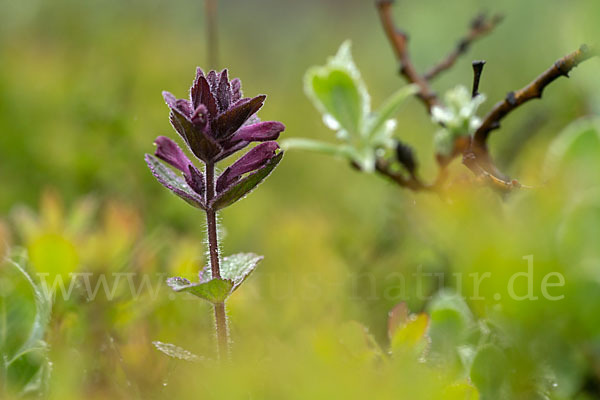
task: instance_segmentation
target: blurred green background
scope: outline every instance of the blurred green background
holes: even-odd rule
[[[348,321],[360,321],[385,348],[387,312],[402,300],[415,313],[426,309],[428,302],[415,294],[419,287],[412,272],[492,272],[493,278],[480,287],[485,300],[468,302],[477,319],[493,320],[516,355],[510,357],[511,383],[524,398],[587,398],[583,392],[599,394],[600,364],[598,200],[589,189],[599,183],[600,150],[592,155],[549,182],[544,175],[544,162],[549,144],[572,120],[600,113],[599,63],[594,58],[550,86],[540,100],[516,110],[492,137],[490,146],[502,170],[539,189],[503,199],[486,189],[460,186],[450,200],[404,191],[375,176],[358,173],[343,163],[320,155],[290,151],[270,179],[250,196],[222,213],[224,255],[250,250],[266,257],[258,270],[229,302],[236,363],[218,368],[211,364],[172,360],[152,347],[153,340],[175,343],[205,357],[213,357],[211,306],[182,295],[174,298],[163,284],[155,295],[146,289],[136,298],[123,286],[114,299],[86,300],[84,295],[56,303],[46,337],[53,366],[49,392],[51,398],[160,398],[171,396],[186,398],[470,398],[447,391],[449,383],[467,379],[448,368],[429,368],[412,359],[382,370],[349,360],[342,326]],[[30,272],[148,273],[154,286],[175,273],[192,277],[204,262],[204,216],[162,188],[149,173],[142,158],[158,135],[175,137],[161,93],[164,89],[184,98],[198,65],[207,68],[203,1],[23,0],[0,4],[0,242],[29,250]],[[219,65],[242,79],[245,95],[269,94],[260,119],[285,122],[284,136],[335,140],[303,92],[302,77],[308,67],[323,63],[346,38],[353,41],[353,54],[376,105],[404,84],[371,0],[321,1],[219,1]],[[483,112],[509,91],[520,88],[565,54],[600,37],[600,5],[599,1],[518,0],[494,1],[399,1],[394,10],[397,23],[410,33],[410,52],[421,72],[442,58],[466,32],[470,20],[481,11],[504,14],[506,19],[433,85],[441,93],[458,84],[471,85],[471,59],[487,59],[480,90],[488,96]],[[527,270],[523,256],[534,254],[537,288],[546,272],[558,271],[566,275],[565,301],[516,302],[492,297],[505,286],[511,273]],[[432,137],[436,129],[417,100],[409,100],[398,115],[398,136],[415,147],[425,178],[435,177]],[[470,294],[470,280],[458,288],[450,279],[421,281],[427,295],[447,286]],[[453,167],[453,180],[471,174],[457,162]],[[405,290],[398,289],[398,273],[406,278]]]

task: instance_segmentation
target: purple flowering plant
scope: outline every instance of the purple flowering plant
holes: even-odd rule
[[[275,140],[286,127],[278,121],[261,122],[256,115],[266,99],[265,95],[248,98],[242,97],[241,81],[237,78],[230,80],[226,69],[220,72],[212,70],[206,74],[198,67],[195,79],[190,89],[190,99],[178,99],[168,91],[162,93],[170,112],[170,122],[185,143],[187,148],[204,167],[200,169],[173,140],[161,135],[155,140],[156,150],[154,155],[146,154],[145,159],[152,173],[161,184],[191,205],[204,211],[206,216],[209,256],[209,264],[200,271],[198,283],[179,277],[169,278],[167,283],[176,292],[188,292],[212,303],[214,307],[219,358],[226,358],[229,352],[229,337],[225,301],[232,292],[237,289],[255,268],[262,257],[251,253],[243,253],[221,258],[219,252],[219,242],[217,224],[217,212],[243,198],[266,178],[282,160],[283,153]],[[245,149],[253,142],[261,142],[246,153],[216,176],[216,164]]]

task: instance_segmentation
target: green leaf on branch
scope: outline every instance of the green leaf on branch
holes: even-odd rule
[[[330,58],[325,66],[310,68],[305,75],[305,91],[316,107],[323,114],[326,125],[335,130],[343,130],[347,135],[352,136],[359,134],[362,125],[370,107],[369,96],[364,83],[350,53],[350,42],[346,41],[341,46],[336,56]]]
[[[212,279],[205,282],[193,283],[184,278],[177,277],[167,279],[167,283],[175,292],[188,292],[198,297],[208,301],[214,304],[224,302],[231,292],[234,285],[233,281],[226,279]]]
[[[357,165],[365,172],[374,172],[377,154],[382,151],[394,149],[393,135],[397,123],[392,117],[404,99],[416,93],[417,89],[412,85],[400,89],[389,98],[378,111],[371,113],[370,98],[360,73],[353,60],[350,49],[350,42],[346,41],[341,46],[336,55],[328,59],[326,65],[310,68],[305,75],[305,92],[323,116],[324,125],[337,132],[337,138],[344,143],[338,146],[304,139],[288,139],[283,145],[287,147],[312,151],[343,157]]]

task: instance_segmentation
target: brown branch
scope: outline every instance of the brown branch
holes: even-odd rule
[[[510,180],[499,172],[488,156],[487,158],[487,153],[478,157],[475,152],[470,151],[463,154],[463,164],[469,168],[480,181],[501,192],[508,192],[514,189],[519,189],[525,187],[516,180]],[[488,170],[483,167],[484,164],[488,166],[488,169],[494,172],[488,172]],[[481,159],[485,159],[486,163],[481,162]]]
[[[500,127],[500,121],[513,110],[530,100],[542,97],[542,94],[545,87],[558,78],[564,76],[569,77],[568,73],[580,63],[592,57],[596,56],[596,52],[584,44],[578,50],[558,60],[548,69],[540,75],[533,81],[518,91],[508,93],[505,99],[497,103],[485,117],[481,125],[474,135],[474,146],[485,149],[487,139],[492,131]]]
[[[422,182],[417,176],[413,175],[407,176],[399,172],[393,171],[387,161],[382,159],[377,159],[376,164],[376,171],[381,175],[391,180],[399,186],[416,192],[418,191],[435,192],[441,194],[443,193],[443,188],[448,177],[448,173],[447,166],[442,165],[439,170],[438,175],[434,182],[430,184]],[[475,162],[468,167],[475,173],[477,179],[480,183],[485,184],[498,191],[504,193],[517,189],[532,189],[532,187],[523,185],[516,180],[510,180],[496,176],[486,171]],[[360,170],[359,165],[353,164],[354,167]]]
[[[460,56],[466,53],[469,49],[473,42],[490,33],[503,19],[503,15],[495,15],[491,18],[488,19],[484,14],[479,14],[471,23],[469,32],[466,36],[459,40],[454,50],[447,55],[443,60],[424,74],[424,79],[429,81],[433,79],[442,72],[451,68]]]
[[[392,15],[392,8],[393,0],[376,0],[376,4],[384,31],[391,45],[400,66],[400,73],[408,82],[416,85],[419,89],[417,95],[430,114],[433,106],[440,104],[438,97],[429,84],[428,78],[418,73],[409,55],[408,48],[408,35],[396,27]],[[408,177],[401,173],[392,171],[389,166],[389,162],[380,158],[376,162],[376,172],[392,180],[400,186],[415,190],[430,190],[437,191],[442,187],[448,175],[446,168],[450,160],[443,160],[438,158],[440,169],[437,179],[431,184],[424,183],[413,173]],[[502,17],[496,16],[488,20],[482,14],[472,22],[469,34],[460,41],[456,49],[439,65],[434,68],[434,72],[428,73],[431,79],[440,72],[449,68],[455,63],[456,59],[470,47],[471,43],[492,30],[500,21]],[[460,154],[461,150],[455,154]]]
[[[392,6],[393,0],[378,0],[376,3],[383,28],[387,37],[391,44],[400,65],[400,72],[408,82],[417,85],[419,89],[418,96],[425,105],[429,113],[433,106],[439,103],[436,95],[425,78],[418,73],[411,60],[408,51],[408,38],[407,34],[396,28],[392,15]]]
[[[580,49],[562,58],[528,85],[518,91],[509,93],[504,100],[497,103],[487,115],[472,139],[468,138],[464,145],[456,146],[451,157],[437,158],[440,169],[438,177],[433,184],[423,183],[413,172],[408,175],[392,170],[388,161],[379,157],[376,161],[376,171],[399,185],[416,191],[420,190],[439,191],[443,185],[448,175],[446,169],[447,165],[458,155],[462,153],[464,164],[480,179],[499,189],[506,191],[524,187],[518,181],[507,178],[497,169],[487,149],[486,143],[490,132],[500,127],[500,121],[513,110],[528,101],[542,96],[545,87],[561,76],[565,76],[580,63],[596,55],[595,51],[584,45]],[[428,81],[454,65],[459,56],[465,53],[473,42],[493,30],[502,19],[499,15],[488,19],[481,15],[472,22],[470,33],[460,40],[456,48],[443,60],[424,75],[419,74],[411,61],[408,51],[408,35],[396,27],[392,15],[393,0],[376,0],[377,9],[385,33],[393,49],[400,66],[400,74],[409,82],[420,88],[417,95],[430,113],[433,106],[440,104],[438,97],[431,87]],[[475,74],[474,78],[473,95],[478,93],[478,82],[483,62],[473,64]]]
[[[478,97],[479,93],[479,89],[480,81],[484,66],[485,66],[486,61],[482,60],[477,60],[472,62],[473,74],[474,76],[472,88],[472,98]]]
[[[403,174],[399,172],[392,171],[389,164],[386,160],[380,158],[376,160],[375,168],[377,172],[386,177],[392,180],[400,186],[416,191],[426,191],[435,190],[434,186],[423,183],[417,176],[412,174],[407,177]]]
[[[377,158],[375,165],[375,171],[381,175],[391,180],[399,186],[415,191],[433,191],[437,190],[436,185],[431,185],[424,183],[414,174],[410,174],[407,176],[401,172],[393,171],[388,161],[382,158]],[[349,164],[358,171],[363,171],[360,165],[354,161]]]

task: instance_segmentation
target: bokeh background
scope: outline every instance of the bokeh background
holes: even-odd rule
[[[192,277],[204,262],[204,216],[162,188],[149,173],[142,158],[158,135],[174,136],[160,91],[168,90],[184,98],[198,66],[207,67],[203,1],[24,0],[0,3],[0,240],[7,246],[28,249],[30,272],[55,274],[133,272],[150,276],[157,293],[144,289],[135,297],[123,285],[111,301],[101,295],[88,302],[82,292],[68,301],[56,300],[46,338],[53,367],[49,390],[50,398],[160,398],[171,396],[182,398],[434,398],[455,376],[446,368],[430,368],[408,360],[383,371],[348,360],[344,329],[348,320],[363,323],[385,349],[387,312],[402,300],[416,313],[427,308],[427,300],[418,296],[413,272],[492,272],[494,278],[482,286],[483,300],[468,302],[476,318],[494,318],[521,359],[510,367],[525,398],[530,398],[542,379],[551,381],[550,399],[576,398],[600,383],[600,294],[597,241],[599,230],[598,197],[588,190],[598,182],[598,151],[549,182],[543,174],[547,148],[573,120],[600,113],[599,60],[590,60],[548,88],[542,100],[517,109],[493,136],[490,146],[502,170],[539,189],[503,198],[489,190],[458,186],[450,200],[401,190],[377,176],[360,174],[341,161],[310,153],[289,151],[272,177],[250,196],[222,213],[224,255],[250,250],[266,257],[257,271],[229,303],[236,362],[226,366],[171,360],[152,346],[152,340],[174,343],[202,356],[213,358],[211,306],[182,295],[171,297],[163,277],[177,274]],[[323,63],[345,39],[352,39],[353,54],[376,105],[404,84],[371,0],[218,1],[219,65],[242,79],[245,95],[269,94],[259,117],[286,123],[284,136],[335,140],[303,92],[302,77],[308,67]],[[522,87],[561,56],[600,37],[600,4],[595,0],[423,1],[399,1],[394,10],[397,23],[410,33],[410,52],[421,72],[442,58],[466,32],[470,20],[481,11],[505,14],[505,21],[433,84],[440,94],[458,84],[470,85],[472,59],[487,59],[481,89],[488,97],[483,112],[510,91]],[[526,255],[534,255],[537,287],[545,272],[558,271],[567,275],[564,302],[495,300],[511,273],[526,270]],[[415,147],[425,179],[435,177],[432,137],[436,129],[417,100],[409,99],[398,116],[398,137]],[[421,282],[427,295],[455,283],[431,278]],[[458,163],[452,167],[454,180],[470,174]],[[572,211],[580,198],[590,198],[584,211]],[[456,290],[469,293],[469,281]],[[399,273],[407,280],[399,289]]]

